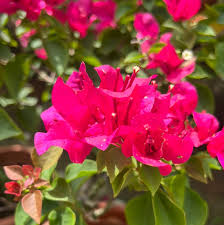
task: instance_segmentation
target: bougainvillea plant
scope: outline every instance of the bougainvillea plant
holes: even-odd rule
[[[224,131],[222,118],[217,118],[214,114],[214,100],[211,83],[218,81],[221,85],[224,74],[223,58],[224,50],[223,21],[224,3],[209,5],[199,0],[132,0],[128,1],[110,0],[1,0],[0,5],[0,83],[1,90],[0,105],[0,140],[4,144],[10,145],[16,142],[34,146],[30,156],[33,165],[4,165],[3,169],[8,181],[4,183],[5,194],[14,196],[13,200],[18,203],[15,212],[15,225],[49,224],[54,225],[121,225],[205,225],[208,218],[208,204],[190,187],[193,179],[205,183],[213,179],[212,171],[224,169]],[[117,204],[118,199],[123,200]]]

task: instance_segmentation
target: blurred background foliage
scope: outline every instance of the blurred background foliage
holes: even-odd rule
[[[186,78],[197,87],[199,98],[199,110],[204,109],[211,113],[215,113],[222,126],[224,121],[224,107],[223,103],[224,89],[224,1],[204,0],[202,8],[198,15],[189,21],[181,23],[175,23],[167,12],[165,5],[162,0],[143,0],[143,5],[138,6],[135,0],[116,0],[117,5],[116,16],[116,29],[107,29],[98,35],[90,28],[86,37],[81,40],[78,33],[72,31],[67,25],[63,25],[53,18],[43,13],[36,22],[31,22],[26,19],[23,12],[18,12],[14,15],[0,14],[0,140],[1,145],[19,143],[25,145],[33,145],[33,135],[36,131],[44,129],[39,114],[51,104],[51,89],[57,77],[62,76],[65,80],[75,69],[76,71],[83,60],[86,64],[87,71],[97,86],[99,82],[99,78],[93,68],[105,64],[120,67],[123,74],[131,73],[134,66],[138,65],[143,69],[139,72],[139,76],[146,77],[152,74],[160,74],[159,70],[148,71],[144,69],[147,63],[147,56],[142,54],[139,50],[139,44],[136,38],[136,32],[133,26],[134,14],[138,12],[151,12],[160,24],[160,34],[167,32],[173,32],[172,43],[175,47],[180,56],[185,49],[192,50],[196,59],[197,66],[195,72]],[[220,200],[220,195],[224,190],[218,190],[219,194],[213,198],[205,192],[212,187],[202,185],[201,191],[209,202],[216,207],[211,213],[213,217],[217,214],[221,216],[221,209],[223,212],[223,196]],[[40,48],[45,48],[48,56],[47,60],[40,59],[33,53]],[[35,33],[27,39],[27,47],[22,47],[21,40],[26,32],[31,32],[35,29]],[[210,221],[210,225],[223,225],[223,218],[215,216],[215,220]],[[161,49],[161,45],[155,44],[150,51],[157,52]],[[216,184],[217,188],[223,187],[223,181],[220,185]],[[162,76],[160,86],[165,82]],[[18,20],[20,24],[16,25]]]

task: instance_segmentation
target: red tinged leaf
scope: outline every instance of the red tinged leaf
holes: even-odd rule
[[[23,179],[23,174],[21,166],[15,165],[11,165],[13,166],[7,166],[3,167],[6,175],[9,179],[14,180],[19,180]]]
[[[30,165],[23,165],[22,167],[22,171],[25,176],[31,176],[33,172],[33,167]]]
[[[6,189],[4,193],[14,195],[18,197],[21,195],[22,189],[21,185],[16,182],[12,181],[13,182],[9,182],[5,183],[5,187]]]
[[[29,193],[23,197],[21,202],[22,204],[23,209],[36,223],[40,224],[41,215],[42,207],[42,195],[41,191],[37,190],[32,193]]]
[[[45,180],[41,179],[39,179],[34,183],[34,187],[37,188],[44,186],[49,186],[49,182]]]

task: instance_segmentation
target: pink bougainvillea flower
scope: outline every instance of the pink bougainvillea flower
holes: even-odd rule
[[[68,153],[72,161],[78,163],[82,163],[83,161],[90,152],[93,146],[95,146],[102,150],[106,150],[115,135],[116,131],[111,128],[111,114],[110,107],[106,104],[108,97],[101,96],[98,89],[94,87],[85,70],[85,65],[82,64],[78,73],[74,72],[71,76],[66,84],[59,78],[53,88],[52,97],[53,106],[43,113],[42,114],[42,118],[44,122],[47,133],[37,133],[35,136],[35,145],[38,153],[42,154],[52,146],[58,146],[63,148],[68,151]]]
[[[19,8],[18,1],[16,0],[1,0],[0,3],[0,13],[4,13],[11,14],[15,13]]]
[[[24,33],[20,38],[20,42],[22,46],[22,47],[26,48],[28,46],[30,38],[31,37],[36,34],[36,30],[35,29],[31,29],[30,31]]]
[[[197,14],[197,13],[200,9],[201,5],[201,0],[162,0],[166,3],[168,12],[170,13],[175,21],[182,21],[190,19],[192,17]]]
[[[45,1],[47,5],[56,6],[61,4],[66,1],[64,0],[45,0]]]
[[[115,28],[116,26],[115,19],[116,3],[112,0],[102,0],[94,2],[93,3],[93,9],[92,13],[93,13],[92,17],[95,21],[95,19],[99,21],[96,25],[95,28],[96,32],[99,33],[105,29],[109,27]]]
[[[198,96],[196,88],[190,83],[188,82],[181,82],[172,87],[170,91],[172,94],[171,103],[170,108],[172,113],[177,115],[178,113],[179,115],[181,114],[185,117],[193,113],[197,105],[198,101]]]
[[[35,51],[34,51],[36,56],[41,59],[43,60],[47,60],[48,58],[48,56],[46,50],[43,48],[38,48],[40,49],[35,49]]]
[[[159,168],[162,175],[168,175],[172,171],[172,167],[168,164],[163,162],[162,159],[178,164],[186,162],[190,157],[192,153],[193,149],[193,145],[191,140],[188,136],[180,137],[176,135],[168,134],[166,131],[166,125],[157,114],[149,114],[148,117],[144,116],[145,120],[143,124],[143,129],[136,129],[130,133],[124,141],[122,147],[122,151],[126,157],[133,155],[136,159],[144,164]]]
[[[141,6],[143,4],[143,0],[137,0],[137,4],[136,2],[137,6]]]
[[[207,149],[209,153],[212,157],[217,157],[219,161],[223,168],[224,168],[224,127],[222,130],[217,133],[216,134],[211,140],[208,145],[207,148]]]
[[[147,66],[148,69],[153,69],[159,67],[164,73],[167,77],[167,80],[171,82],[172,83],[176,83],[180,82],[180,80],[193,72],[195,68],[195,61],[185,61],[182,59],[180,59],[176,52],[174,47],[170,44],[167,44],[159,53],[155,54],[151,54],[149,57],[150,62]]]
[[[142,40],[143,41],[141,45],[141,51],[144,53],[146,53],[149,49],[152,44],[154,44],[158,37],[159,33],[159,25],[154,17],[149,13],[138,13],[135,15],[134,26],[137,32],[137,36],[136,36],[138,40]]]
[[[14,181],[9,182],[5,183],[5,185],[6,191],[5,189],[4,193],[14,195],[18,197],[21,196],[22,188],[20,184]]]
[[[81,38],[85,37],[87,33],[87,31],[92,22],[90,19],[90,18],[92,14],[92,1],[90,0],[79,0],[75,2],[71,1],[68,6],[67,11],[67,18],[69,26],[75,31],[79,32]]]
[[[202,145],[207,143],[219,128],[219,123],[217,119],[212,115],[208,113],[204,112],[200,113],[195,112],[194,111],[193,116],[196,126],[192,132],[191,137],[195,147],[198,147]]]
[[[33,21],[37,20],[40,15],[41,11],[46,7],[46,4],[44,0],[19,0],[19,5],[20,9],[25,11],[27,15],[26,16],[29,20]]]

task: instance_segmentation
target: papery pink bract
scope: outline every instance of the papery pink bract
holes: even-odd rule
[[[99,21],[95,26],[95,29],[97,33],[99,33],[105,29],[109,27],[115,28],[116,26],[115,19],[116,3],[112,0],[102,0],[94,2],[93,1],[93,6],[92,13],[93,13],[92,17],[95,21],[95,19]]]
[[[47,60],[48,58],[48,56],[46,50],[43,48],[38,48],[40,49],[35,49],[35,51],[34,51],[37,57],[43,60]]]
[[[196,126],[192,132],[191,135],[192,140],[193,140],[195,148],[196,147],[198,147],[208,142],[218,129],[219,127],[219,123],[217,119],[211,114],[205,112],[199,113],[195,112],[194,111],[193,116]]]
[[[69,26],[75,31],[79,32],[81,38],[85,37],[87,33],[87,31],[92,22],[90,19],[90,18],[92,14],[92,1],[90,0],[79,0],[75,2],[73,2],[71,1],[68,6],[67,11],[67,18]]]
[[[159,33],[159,25],[155,18],[149,13],[137,13],[135,16],[134,22],[134,26],[137,32],[137,36],[136,36],[138,40],[142,40],[143,41],[141,44],[141,51],[144,53],[146,53],[149,49],[152,44],[154,44],[158,37]]]
[[[201,0],[162,0],[166,3],[168,11],[172,16],[175,21],[182,21],[190,19],[192,17],[197,14],[197,13],[200,9],[201,5]]]
[[[212,157],[217,157],[219,161],[223,168],[224,168],[224,127],[222,130],[215,134],[216,135],[212,138],[207,147],[207,149],[209,153]]]
[[[195,68],[195,62],[193,61],[184,62],[184,60],[179,58],[179,57],[176,52],[174,47],[170,44],[168,43],[159,53],[155,54],[151,54],[149,57],[149,63],[147,66],[148,69],[154,69],[158,67],[163,71],[166,76],[168,81],[172,83],[176,83],[180,82],[180,80],[193,72]]]

